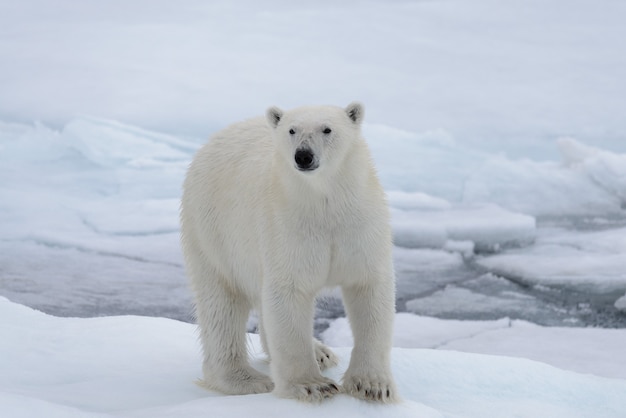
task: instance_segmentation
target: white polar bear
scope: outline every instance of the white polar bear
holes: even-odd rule
[[[312,337],[315,297],[322,288],[340,286],[355,341],[349,366],[342,380],[343,391],[358,398],[382,402],[394,402],[398,397],[389,367],[395,299],[391,233],[388,207],[366,144],[360,133],[364,107],[354,102],[344,109],[330,106],[304,107],[284,112],[275,107],[268,108],[266,116],[235,124],[216,134],[195,156],[185,180],[181,209],[181,240],[187,268],[195,295],[196,311],[204,354],[203,369],[205,386],[229,394],[247,394],[273,391],[278,396],[317,402],[342,390],[319,371],[338,363],[331,350]],[[245,326],[251,308],[259,311],[261,337],[265,351],[269,355],[272,380],[249,366],[246,349]]]

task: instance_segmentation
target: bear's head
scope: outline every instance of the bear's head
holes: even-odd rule
[[[317,106],[303,107],[287,111],[283,111],[276,107],[271,107],[267,110],[266,115],[270,126],[273,130],[278,157],[284,159],[288,164],[301,173],[309,174],[336,169],[352,149],[354,143],[360,139],[360,127],[364,113],[363,105],[355,102],[350,104],[344,109],[332,106]]]

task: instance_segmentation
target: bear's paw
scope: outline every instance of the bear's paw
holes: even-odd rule
[[[281,390],[276,394],[281,397],[291,398],[306,402],[318,403],[327,398],[330,398],[339,393],[340,393],[340,386],[330,379],[321,376],[290,383],[287,388]]]
[[[338,363],[338,359],[334,353],[326,346],[319,341],[315,340],[315,354],[318,365],[321,372],[329,368],[336,366]]]
[[[207,389],[217,391],[229,395],[241,395],[267,393],[274,389],[274,384],[268,376],[261,373],[250,367],[244,367],[239,369],[235,369],[223,375],[219,378],[212,377],[206,378],[198,382],[199,385]]]
[[[370,376],[348,375],[343,377],[343,389],[345,393],[354,397],[368,401],[383,403],[394,403],[398,401],[395,385],[391,377],[378,376],[376,375]]]

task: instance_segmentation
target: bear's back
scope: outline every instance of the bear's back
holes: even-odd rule
[[[266,166],[271,164],[272,154],[272,141],[270,128],[264,118],[260,117],[233,124],[215,133],[203,147],[196,154],[190,166],[186,180],[184,192],[197,193],[202,190],[190,191],[197,188],[204,190],[213,188],[217,189],[235,187],[240,188],[259,176],[260,171],[264,171]]]
[[[226,273],[233,276],[250,275],[259,268],[257,260],[250,259],[242,260],[240,254],[251,254],[255,252],[259,213],[262,202],[258,201],[267,195],[266,191],[273,154],[273,143],[270,129],[265,118],[260,117],[233,124],[214,134],[209,141],[196,154],[190,166],[184,183],[181,210],[181,231],[184,237],[183,241],[193,241],[202,248],[206,257],[210,257]]]

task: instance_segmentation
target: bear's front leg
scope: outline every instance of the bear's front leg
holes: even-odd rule
[[[269,285],[264,289],[262,306],[263,314],[263,325],[265,329],[271,359],[270,368],[275,385],[274,392],[277,396],[311,402],[319,402],[325,398],[331,397],[339,392],[339,385],[332,380],[321,375],[317,361],[312,336],[312,324],[314,313],[314,294],[310,294],[299,291],[292,286],[283,285]]]
[[[395,313],[395,293],[394,286],[391,276],[388,281],[378,281],[355,284],[342,288],[343,297],[354,338],[354,345],[349,366],[343,378],[343,388],[346,393],[365,400],[385,403],[398,401],[398,397],[390,368],[390,355],[392,343],[393,321]]]

